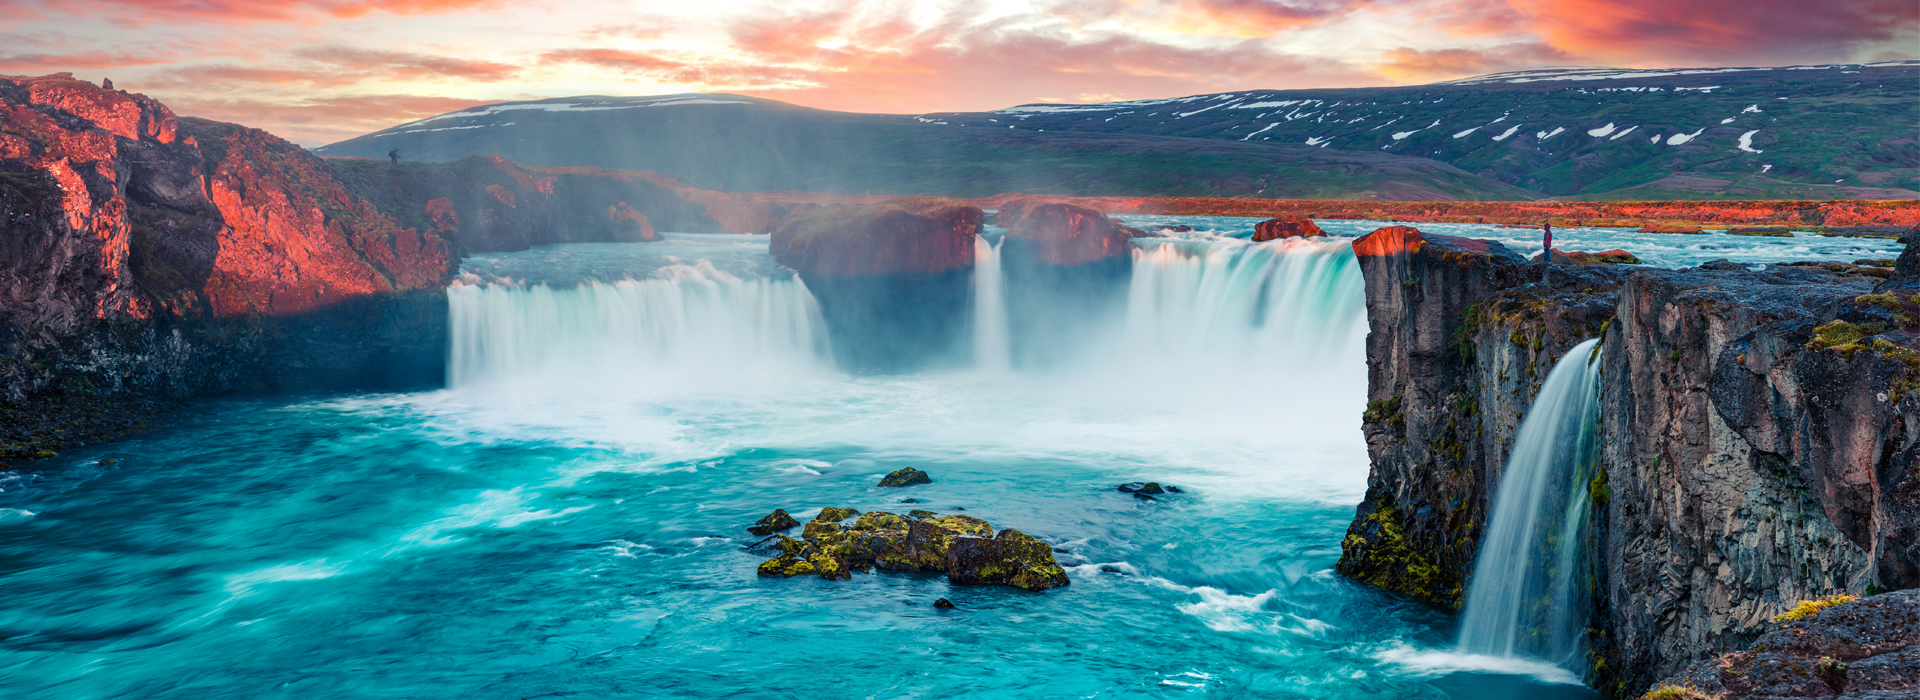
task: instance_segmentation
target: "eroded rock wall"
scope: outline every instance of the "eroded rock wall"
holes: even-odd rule
[[[1911,475],[1920,416],[1920,302],[1911,295],[1920,264],[1900,268],[1886,281],[1878,270],[1846,264],[1773,265],[1759,271],[1724,262],[1678,271],[1622,266],[1555,267],[1550,284],[1496,243],[1432,236],[1398,226],[1363,237],[1354,245],[1367,281],[1370,403],[1365,422],[1372,467],[1368,493],[1342,547],[1341,573],[1442,606],[1458,606],[1469,578],[1492,494],[1520,423],[1552,364],[1583,338],[1603,337],[1600,476],[1587,486],[1594,503],[1587,544],[1595,594],[1590,628],[1589,681],[1605,692],[1628,697],[1695,661],[1742,647],[1759,634],[1765,621],[1808,598],[1915,587],[1920,527],[1920,486]]]

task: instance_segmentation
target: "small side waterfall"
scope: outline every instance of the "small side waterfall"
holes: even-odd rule
[[[974,273],[974,349],[976,366],[980,371],[991,374],[1005,374],[1011,367],[1008,322],[1004,280],[1000,252],[997,246],[983,236],[975,238],[976,259]]]
[[[1506,657],[1525,656],[1564,666],[1579,660],[1586,619],[1581,549],[1589,504],[1588,485],[1594,463],[1599,384],[1598,338],[1578,344],[1554,366],[1524,420],[1492,502],[1493,506],[1469,587],[1458,645],[1463,653]]]

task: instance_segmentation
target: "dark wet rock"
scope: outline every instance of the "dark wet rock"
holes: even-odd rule
[[[944,609],[954,609],[956,606],[949,600],[945,598],[939,598],[933,604],[935,608]]]
[[[819,520],[807,522],[803,531],[803,537],[810,541],[821,539],[842,532],[841,528],[837,523]]]
[[[952,540],[948,565],[949,578],[952,583],[963,585],[997,584],[1037,591],[1068,585],[1070,581],[1063,570],[1055,561],[1050,547],[1044,543],[1024,536],[999,539],[962,537]]]
[[[777,509],[746,529],[753,534],[763,536],[782,531],[801,525],[799,521],[793,518],[782,509]]]
[[[1158,500],[1155,496],[1136,491],[1130,495],[1139,500],[1152,501]]]
[[[903,504],[917,504],[921,502],[917,499],[913,498],[904,498],[899,500],[896,502]]]
[[[1902,238],[1915,228],[1907,226],[1851,226],[1847,227],[1828,227],[1821,231],[1821,235],[1841,237],[1864,237],[1898,239]]]
[[[967,509],[962,506],[954,506],[950,509],[957,511],[964,511]]]
[[[1165,487],[1166,491],[1170,493],[1183,493],[1183,490],[1176,486],[1169,485]]]
[[[877,484],[882,487],[901,487],[931,483],[932,479],[928,473],[911,467],[906,467],[888,474]]]
[[[1706,271],[1748,271],[1748,266],[1744,264],[1735,262],[1725,259],[1709,261],[1701,264],[1698,269]]]
[[[1193,227],[1184,225],[1164,225],[1156,227],[1156,231],[1167,232],[1191,232],[1195,230]]]
[[[1749,700],[1841,696],[1861,698],[1920,698],[1920,589],[1909,589],[1839,604],[1794,620],[1777,618],[1765,625],[1763,634],[1745,650],[1699,661],[1655,684],[1650,697],[1657,697],[1660,688],[1683,688],[1724,700]]]
[[[1158,495],[1166,492],[1158,482],[1147,482],[1139,489],[1139,493],[1150,495]]]
[[[1317,237],[1327,236],[1312,220],[1299,217],[1269,219],[1256,224],[1255,233],[1252,239],[1255,243],[1288,238]]]
[[[909,516],[916,519],[925,519],[939,517],[937,512],[926,510],[909,510]]]
[[[1126,572],[1118,568],[1111,566],[1102,566],[1100,570],[1106,573],[1115,573],[1117,574],[1126,575]]]
[[[1116,488],[1120,491],[1126,493],[1133,493],[1138,491],[1145,486],[1145,482],[1129,482],[1120,485]]]
[[[907,571],[946,571],[949,546],[958,534],[926,521],[915,520],[909,522],[909,528],[905,537],[895,544],[878,551],[876,566],[881,569]]]
[[[818,521],[837,522],[843,521],[848,518],[859,514],[860,512],[854,509],[837,507],[828,507],[822,509],[820,513],[814,519]]]
[[[857,530],[907,530],[907,518],[883,511],[873,511],[861,515],[853,527]]]

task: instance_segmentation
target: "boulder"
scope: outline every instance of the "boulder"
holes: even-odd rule
[[[1022,534],[996,539],[965,537],[955,538],[950,545],[947,568],[950,582],[961,585],[1005,585],[1035,591],[1064,586],[1070,583],[1063,569],[1055,562],[1050,545]]]
[[[1325,237],[1326,235],[1312,220],[1299,217],[1272,218],[1255,225],[1254,243],[1289,238],[1312,237]]]
[[[944,609],[952,609],[956,607],[951,601],[945,598],[939,598],[933,604],[935,608]]]
[[[1645,697],[1659,697],[1664,688],[1689,689],[1702,696],[1730,700],[1824,697],[1845,694],[1849,697],[1920,697],[1920,589],[1911,589],[1841,603],[1842,597],[1806,602],[1774,619],[1747,650],[1695,662],[1677,674],[1660,681]]]
[[[961,515],[951,515],[946,517],[933,518],[929,522],[958,534],[979,537],[992,537],[994,532],[993,527],[987,521],[977,518]]]
[[[847,564],[826,551],[816,549],[808,554],[807,561],[822,578],[830,580],[846,580],[851,578],[850,569]]]
[[[1134,236],[1100,211],[1084,206],[1059,202],[1037,204],[1027,210],[1005,236],[1010,252],[1016,252],[1041,264],[1061,266],[1085,265],[1121,256],[1131,256],[1129,242]]]
[[[923,484],[928,484],[932,482],[930,475],[926,472],[914,468],[908,467],[889,473],[877,484],[882,487],[902,487]]]
[[[905,571],[946,571],[949,549],[957,534],[928,521],[914,520],[909,522],[909,528],[905,536],[896,543],[878,550],[875,566],[879,569]]]
[[[758,521],[754,525],[747,528],[750,533],[761,536],[769,535],[775,532],[787,530],[802,524],[793,518],[782,509],[777,509]]]

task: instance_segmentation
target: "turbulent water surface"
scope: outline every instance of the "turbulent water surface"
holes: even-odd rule
[[[1129,216],[1132,224],[1189,223],[1202,232],[1142,244],[1122,312],[1079,340],[1085,360],[1042,373],[1006,366],[1004,314],[970,343],[986,369],[854,378],[834,370],[816,305],[801,283],[767,257],[765,237],[677,235],[664,244],[572,245],[472,258],[451,303],[450,389],[428,392],[210,401],[135,439],[63,455],[38,471],[0,475],[0,687],[7,698],[1052,697],[1591,697],[1567,672],[1537,663],[1453,654],[1454,618],[1333,576],[1340,540],[1365,487],[1363,320],[1358,274],[1344,241],[1246,244],[1252,220]],[[942,575],[877,573],[843,581],[758,578],[744,527],[777,506],[805,517],[823,506],[960,511],[1049,539],[1074,583],[1042,594],[997,587],[951,588]],[[1892,242],[1666,236],[1648,244],[1581,231],[1660,263],[1891,256]],[[903,490],[875,488],[879,475],[906,465],[931,471],[936,482]],[[1177,484],[1188,492],[1147,503],[1113,489],[1135,479]],[[1441,233],[1510,234],[1490,227],[1425,225]],[[1333,233],[1361,233],[1373,224],[1329,221]]]

